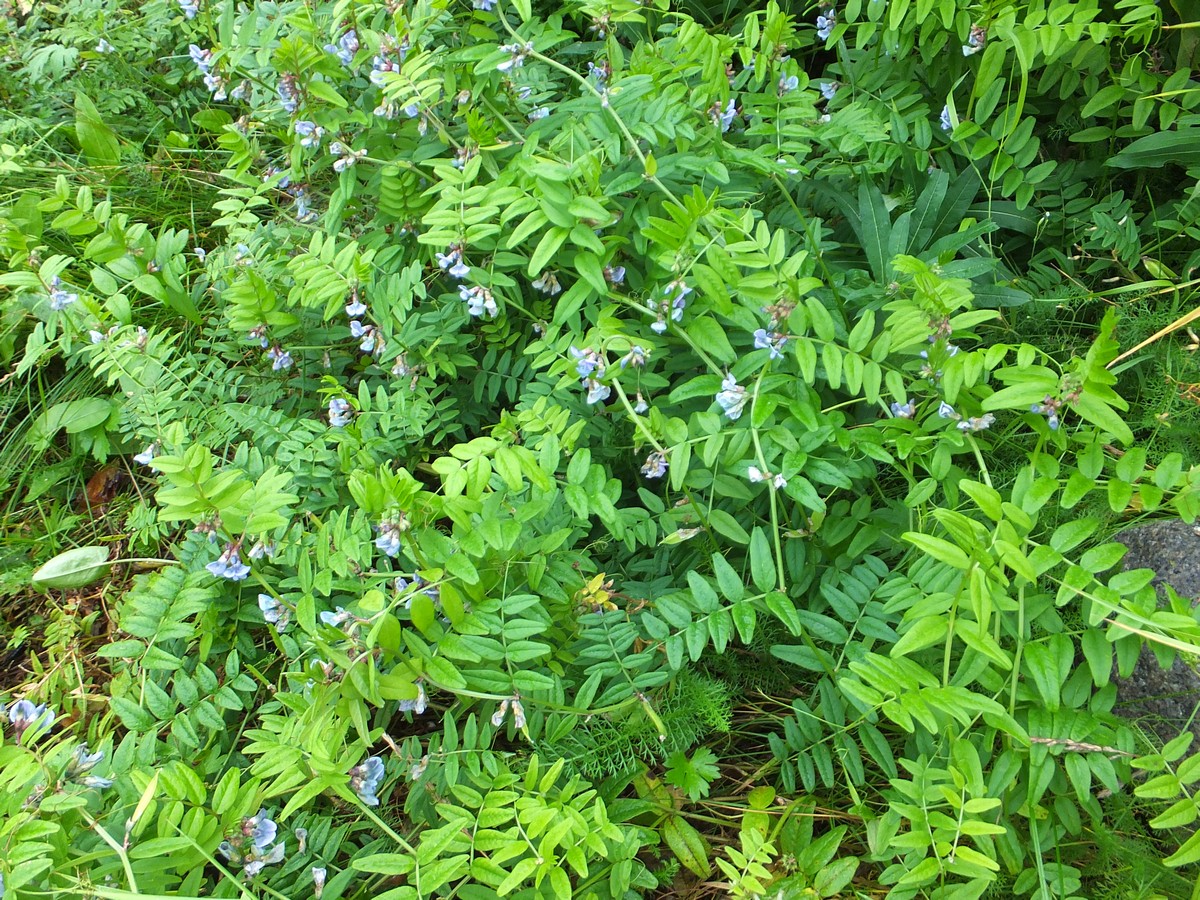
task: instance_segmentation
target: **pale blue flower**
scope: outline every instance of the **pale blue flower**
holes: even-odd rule
[[[262,593],[258,595],[258,605],[266,622],[273,625],[281,632],[285,630],[290,622],[291,610],[278,599],[269,594]]]
[[[301,138],[300,145],[306,148],[314,148],[320,145],[325,129],[308,120],[297,120],[294,125],[294,131]]]
[[[327,871],[325,867],[312,867],[311,872],[314,884],[314,900],[321,900],[326,881]]]
[[[910,399],[906,403],[892,402],[890,407],[893,417],[905,419],[912,419],[915,413],[915,402]]]
[[[377,756],[371,756],[364,763],[351,769],[349,773],[351,788],[363,803],[368,806],[378,806],[380,802],[377,793],[385,775],[385,768],[382,759]]]
[[[944,132],[949,132],[953,130],[953,125],[948,104],[943,107],[943,109],[939,117],[939,125]]]
[[[328,410],[328,419],[332,427],[343,427],[351,422],[353,418],[353,413],[349,402],[341,398],[333,398],[329,401]]]
[[[549,270],[542,273],[537,280],[531,283],[534,289],[551,296],[554,296],[560,293],[562,289],[554,272]]]
[[[529,54],[533,52],[534,48],[532,43],[519,44],[514,43],[500,46],[500,50],[509,54],[509,58],[500,62],[497,66],[498,70],[504,72],[510,71],[516,67],[522,67],[525,59]]]
[[[267,359],[272,360],[272,369],[275,371],[282,371],[290,368],[293,364],[293,360],[289,352],[276,345],[269,349],[266,355]]]
[[[572,345],[569,349],[570,354],[576,361],[576,371],[580,378],[585,380],[592,376],[602,378],[606,370],[603,357],[596,351],[592,349],[581,350]]]
[[[619,362],[621,368],[624,369],[628,366],[632,366],[636,368],[644,367],[647,358],[651,353],[639,345],[633,345],[630,350]]]
[[[335,611],[322,611],[319,616],[322,623],[333,627],[340,627],[346,622],[354,618],[353,614],[347,611],[343,607],[338,606]]]
[[[389,557],[396,557],[400,550],[400,536],[401,530],[395,522],[390,520],[384,520],[376,527],[380,534],[375,541],[375,546]]]
[[[250,574],[251,569],[242,559],[240,553],[240,543],[227,543],[224,551],[218,559],[206,565],[207,570],[216,577],[222,577],[232,581],[242,581]]]
[[[356,31],[351,29],[341,36],[336,45],[332,44],[325,45],[324,50],[337,56],[343,65],[349,67],[360,47]]]
[[[615,285],[620,284],[624,282],[626,271],[624,266],[605,266],[603,270],[603,274],[605,278],[610,284]]]
[[[836,10],[833,6],[823,7],[816,20],[817,32],[817,36],[822,40],[828,40],[837,24],[837,15]]]
[[[149,465],[156,456],[158,451],[158,443],[155,442],[145,448],[141,453],[137,454],[132,457],[134,461],[142,465]]]
[[[194,19],[198,13],[200,4],[199,0],[177,0],[179,6],[185,17],[189,20]]]
[[[611,393],[611,388],[593,378],[589,378],[584,381],[587,392],[586,402],[590,405],[608,399]]]
[[[108,54],[114,52],[115,48],[106,39],[101,38],[94,49],[97,52],[104,54]]]
[[[736,99],[730,98],[724,110],[719,112],[717,116],[721,124],[721,129],[723,133],[729,131],[733,121],[737,114]]]
[[[403,712],[411,712],[417,715],[423,714],[426,710],[428,706],[428,698],[421,682],[418,681],[415,685],[417,689],[417,697],[410,699],[404,699],[397,701],[397,710]]]
[[[641,467],[641,471],[644,476],[648,478],[655,479],[663,477],[667,472],[669,464],[664,454],[658,451],[650,453]]]
[[[60,280],[56,275],[49,283],[50,291],[49,295],[50,301],[50,308],[56,311],[60,311],[64,309],[68,306],[78,301],[78,294],[62,289]]]
[[[938,415],[940,418],[958,420],[962,417],[954,410],[952,406],[944,401],[939,404]]]
[[[1060,424],[1059,413],[1063,402],[1050,395],[1046,395],[1042,404],[1033,404],[1030,408],[1031,412],[1047,416],[1047,424],[1051,431],[1056,431]]]
[[[353,293],[350,302],[346,305],[345,310],[347,316],[354,318],[364,315],[367,311],[367,306],[359,298],[358,293]]]
[[[769,332],[765,329],[759,328],[754,333],[754,345],[756,349],[769,349],[769,359],[779,359],[783,357],[783,350],[788,340],[786,335],[776,332]]]
[[[473,0],[473,7],[478,10],[487,11],[492,11],[497,0]]]
[[[956,427],[961,431],[966,432],[976,432],[988,429],[995,421],[995,416],[991,413],[987,413],[980,417],[971,417],[962,421],[959,421]]]
[[[295,77],[291,75],[284,75],[281,80],[277,88],[277,95],[285,112],[290,115],[296,113],[298,106],[298,94],[295,88]]]
[[[799,82],[798,75],[785,75],[780,77],[777,89],[779,95],[782,96],[797,89]]]
[[[839,84],[835,81],[831,82],[822,82],[818,84],[818,88],[823,98],[827,101],[833,100],[839,88]]]
[[[7,711],[8,719],[14,731],[16,739],[20,740],[23,733],[30,728],[45,729],[50,727],[58,716],[45,704],[37,705],[26,699],[12,702]]]
[[[498,307],[494,298],[489,290],[478,285],[474,286],[461,285],[459,289],[460,298],[467,303],[468,312],[473,317],[479,317],[486,314],[490,317],[495,317],[498,313]]]
[[[737,383],[735,378],[731,373],[726,375],[721,386],[722,390],[716,394],[715,400],[730,420],[736,420],[740,417],[749,398],[745,388]]]
[[[91,770],[105,757],[103,751],[89,753],[86,745],[77,745],[64,773],[65,779],[90,788],[105,789],[112,785],[112,779],[90,774]]]

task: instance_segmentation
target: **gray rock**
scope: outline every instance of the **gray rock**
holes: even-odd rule
[[[1178,655],[1170,669],[1161,669],[1151,649],[1145,647],[1130,677],[1115,679],[1118,689],[1118,701],[1115,711],[1131,719],[1136,719],[1165,743],[1189,727],[1200,740],[1200,673],[1197,669],[1200,659]],[[1200,598],[1200,534],[1195,526],[1175,520],[1153,522],[1125,530],[1115,538],[1130,548],[1123,561],[1124,569],[1149,568],[1157,572],[1153,584],[1159,587],[1167,583],[1183,598],[1192,600],[1194,605]]]

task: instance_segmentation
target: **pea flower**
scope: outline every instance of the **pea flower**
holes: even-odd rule
[[[314,885],[314,900],[321,900],[326,881],[327,871],[325,867],[312,867],[311,872]]]
[[[367,312],[367,308],[366,304],[362,302],[356,289],[351,295],[350,303],[349,301],[345,308],[346,315],[352,319],[356,318],[363,315]]]
[[[821,9],[816,21],[818,39],[824,40],[828,40],[837,24],[837,17],[836,8],[832,6],[826,6]]]
[[[269,557],[274,554],[276,548],[274,542],[265,542],[259,539],[250,549],[247,553],[248,558],[255,560]]]
[[[179,6],[186,19],[191,20],[195,18],[199,11],[199,0],[177,0]]]
[[[297,218],[301,223],[311,221],[317,217],[316,211],[311,208],[309,196],[304,188],[298,188],[293,194],[293,207]]]
[[[348,401],[341,398],[333,398],[329,401],[328,410],[328,419],[332,427],[343,427],[351,422],[353,418],[353,412]]]
[[[496,0],[472,0],[472,4],[474,9],[485,11],[492,11],[495,5]]]
[[[500,50],[509,54],[509,58],[497,64],[497,70],[504,72],[510,71],[514,68],[522,67],[525,59],[534,49],[533,43],[520,44],[519,43],[500,45]]]
[[[366,149],[355,151],[340,141],[333,141],[329,147],[331,155],[339,157],[333,164],[334,171],[340,173],[353,166],[361,159],[367,156]]]
[[[281,863],[286,853],[284,841],[272,844],[277,839],[278,829],[276,823],[268,817],[265,809],[260,809],[256,815],[243,819],[238,831],[229,839],[221,843],[218,849],[221,854],[234,864],[242,865],[244,872],[251,877],[259,874],[265,866]]]
[[[726,375],[721,386],[722,390],[715,395],[715,401],[721,407],[725,414],[731,421],[736,420],[740,417],[749,398],[745,388],[737,383],[735,378],[731,373]]]
[[[380,802],[376,794],[385,774],[385,768],[382,759],[377,756],[371,756],[363,763],[352,768],[349,773],[350,787],[364,804],[368,806],[378,806]]]
[[[78,294],[64,290],[61,286],[61,280],[55,275],[49,282],[50,291],[49,295],[50,301],[50,308],[56,311],[60,311],[64,309],[68,306],[78,301]]]
[[[148,446],[141,453],[137,454],[132,457],[134,461],[142,465],[149,465],[153,459],[157,456],[159,445],[157,441]]]
[[[470,275],[470,267],[465,264],[462,253],[463,247],[458,244],[450,244],[445,254],[437,253],[436,256],[439,267],[455,278],[460,280]]]
[[[319,616],[322,623],[330,626],[339,628],[345,623],[355,618],[353,614],[349,612],[339,605],[335,611],[322,611]]]
[[[350,29],[334,44],[328,44],[323,48],[337,57],[346,68],[350,66],[356,53],[361,49],[356,30]]]
[[[285,630],[290,622],[291,610],[278,599],[269,594],[261,593],[258,596],[258,605],[266,622],[275,626],[277,630],[281,632]]]
[[[769,482],[775,489],[783,489],[787,483],[786,479],[780,474],[772,474],[759,469],[756,465],[748,468],[747,474],[748,480],[753,483]]]
[[[376,527],[379,535],[375,542],[376,547],[390,557],[396,557],[400,550],[400,535],[409,528],[409,523],[402,513],[390,518],[383,520]]]
[[[939,117],[939,125],[944,132],[949,132],[953,130],[953,125],[948,104],[943,107]]]
[[[463,285],[459,287],[460,298],[467,303],[468,313],[473,317],[487,316],[494,317],[498,314],[498,307],[492,294],[489,290],[480,286],[471,286]]]
[[[397,710],[404,712],[411,712],[417,715],[421,715],[426,711],[428,704],[428,698],[421,682],[418,681],[415,685],[417,689],[417,697],[410,699],[402,699],[397,702]]]
[[[715,124],[720,123],[722,133],[728,132],[737,113],[737,106],[735,98],[730,98],[725,108],[721,108],[719,101],[715,103],[709,111],[710,116]]]
[[[626,271],[623,266],[616,266],[606,265],[603,270],[603,277],[612,285],[616,285],[624,282]]]
[[[18,742],[28,728],[48,729],[58,717],[46,704],[37,705],[26,699],[15,701],[8,707],[7,714],[9,722],[13,729],[15,738]]]
[[[1031,405],[1030,410],[1031,412],[1047,416],[1047,424],[1050,430],[1054,431],[1058,429],[1060,424],[1059,413],[1063,402],[1055,398],[1050,395],[1046,395],[1042,403]]]
[[[650,352],[639,345],[633,345],[630,350],[619,362],[621,368],[624,369],[628,366],[639,368],[643,367]]]
[[[352,320],[349,324],[351,336],[360,340],[360,349],[365,353],[369,353],[373,351],[375,347],[375,329],[373,325],[368,325],[364,326],[360,320]]]
[[[659,451],[655,451],[650,453],[641,467],[641,471],[644,476],[648,478],[655,479],[663,477],[667,472],[669,464],[664,453]]]
[[[86,745],[80,745],[75,748],[73,756],[69,761],[64,774],[66,779],[90,788],[106,789],[112,785],[113,780],[90,774],[91,770],[105,757],[103,751],[89,753]]]
[[[291,115],[297,111],[298,105],[299,95],[295,85],[295,76],[290,74],[284,74],[281,78],[279,85],[277,87],[277,95],[285,112]]]
[[[115,48],[106,39],[101,38],[94,49],[97,52],[104,54],[112,53]]]
[[[312,149],[318,147],[325,132],[325,129],[308,120],[297,120],[294,125],[294,131],[301,138],[300,143],[301,147]]]
[[[649,409],[649,405],[640,392],[637,392],[637,401],[634,407],[634,412],[639,415],[646,413]]]
[[[611,388],[593,378],[587,378],[584,382],[587,392],[586,402],[591,405],[607,399],[611,394]]]
[[[944,401],[939,404],[938,413],[939,418],[950,419],[957,421],[961,419],[961,416],[954,410],[952,406]]]
[[[528,120],[531,122],[536,122],[549,116],[551,112],[550,108],[544,106],[533,109],[528,115]]]
[[[537,290],[550,296],[554,296],[560,293],[562,289],[554,272],[547,270],[540,275],[538,279],[532,282],[532,287]]]
[[[293,364],[293,360],[289,352],[282,349],[277,343],[269,349],[266,356],[272,363],[272,369],[275,371],[282,371],[290,368]]]
[[[240,542],[227,543],[223,552],[218,559],[206,565],[206,569],[216,577],[223,577],[232,581],[242,581],[249,575],[251,569],[240,557]]]
[[[492,716],[490,721],[493,726],[498,728],[502,726],[507,714],[510,701],[504,698]]]
[[[910,399],[906,403],[892,402],[890,406],[892,416],[896,418],[908,419],[912,419],[915,413],[915,402]]]
[[[833,100],[840,86],[838,82],[833,81],[831,82],[822,82],[818,84],[818,88],[824,100],[828,102]]]
[[[606,369],[603,356],[597,351],[592,349],[582,350],[572,345],[569,349],[569,353],[576,361],[576,371],[580,378],[585,380],[593,376],[600,378],[604,377]]]
[[[991,413],[987,413],[980,417],[972,417],[958,422],[956,427],[961,431],[966,432],[977,432],[988,429],[995,421],[995,416]]]
[[[962,46],[962,52],[964,57],[968,57],[977,53],[983,48],[986,42],[986,30],[978,25],[972,25],[968,39],[968,43]]]
[[[270,345],[270,341],[266,335],[267,325],[261,325],[251,329],[248,333],[248,338],[258,342],[264,350]]]
[[[788,340],[787,336],[777,332],[769,332],[765,329],[759,328],[754,333],[754,345],[756,349],[769,349],[769,359],[779,359],[783,357],[783,350]]]

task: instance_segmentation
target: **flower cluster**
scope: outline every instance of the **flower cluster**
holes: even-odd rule
[[[729,373],[722,381],[721,389],[715,396],[715,401],[730,420],[736,420],[740,417],[749,398],[745,387],[738,384],[733,374]]]
[[[488,289],[477,285],[472,286],[460,285],[459,290],[460,297],[467,305],[468,313],[473,317],[479,317],[485,315],[492,317],[498,316],[498,306],[492,294]]]
[[[987,34],[985,29],[976,24],[971,26],[967,44],[962,46],[962,52],[965,58],[977,53],[983,48],[986,42]]]
[[[266,357],[272,364],[273,371],[282,371],[290,368],[293,364],[293,360],[289,352],[282,349],[278,344],[274,344],[266,353]]]
[[[353,419],[353,411],[348,401],[342,398],[333,398],[329,401],[328,408],[328,419],[331,427],[343,427],[349,424]]]
[[[769,332],[765,329],[759,328],[754,333],[754,345],[756,349],[769,349],[769,359],[779,359],[783,357],[783,350],[788,340],[786,335],[776,332]]]
[[[446,253],[437,253],[436,257],[439,267],[452,277],[460,280],[467,277],[470,273],[470,268],[463,259],[463,247],[459,244],[452,244],[447,247]]]
[[[326,44],[324,48],[327,52],[334,54],[341,62],[344,67],[350,67],[354,57],[360,48],[359,40],[355,29],[350,29],[341,36],[335,44]]]
[[[829,39],[834,29],[837,25],[837,14],[836,7],[830,5],[820,6],[816,22],[817,34],[818,38],[824,41]]]
[[[509,54],[508,58],[497,64],[497,70],[504,72],[510,71],[514,68],[523,66],[525,58],[535,50],[532,43],[520,44],[519,43],[500,45],[500,50]]]
[[[524,729],[527,723],[523,707],[518,696],[502,700],[498,708],[491,718],[491,724],[498,728],[502,726],[511,706],[513,722],[517,729]]]
[[[46,704],[36,705],[27,699],[23,699],[12,702],[7,709],[7,717],[15,738],[18,742],[27,729],[34,728],[39,731],[47,729],[53,724],[57,717],[53,710],[48,708]]]
[[[540,275],[538,279],[532,282],[532,287],[537,290],[550,296],[555,296],[561,293],[562,289],[555,272],[550,270],[546,270]]]
[[[709,110],[709,116],[715,124],[719,124],[723,133],[728,132],[738,111],[736,100],[734,98],[730,98],[726,106],[723,109],[717,100]]]
[[[350,787],[364,804],[368,806],[378,806],[380,802],[376,795],[385,775],[385,768],[382,759],[377,756],[373,756],[349,770]]]
[[[277,825],[266,813],[265,809],[260,809],[257,814],[243,819],[237,833],[219,845],[218,850],[230,863],[241,866],[247,876],[254,876],[260,873],[265,866],[283,862],[286,852],[284,841],[275,842],[278,835]]]
[[[295,134],[300,137],[300,146],[309,149],[315,149],[319,146],[325,133],[325,129],[308,120],[297,120],[293,126]]]
[[[275,626],[278,631],[282,632],[289,626],[291,615],[291,609],[280,600],[268,594],[260,593],[258,597],[258,605],[266,622]]]
[[[641,467],[641,471],[644,476],[648,478],[655,479],[663,477],[667,472],[669,464],[664,453],[659,451],[655,451],[650,453]]]
[[[86,745],[78,745],[68,763],[63,776],[65,780],[90,788],[105,789],[112,785],[112,779],[90,774],[95,767],[104,757],[103,751],[89,753]]]
[[[206,568],[212,575],[234,581],[244,580],[250,573],[250,567],[242,560],[240,551],[241,545],[240,540],[232,543],[227,543],[224,550],[218,559],[207,564]]]
[[[664,333],[667,329],[666,319],[669,317],[672,321],[678,322],[682,321],[683,312],[686,307],[687,297],[693,290],[681,279],[677,279],[669,283],[663,290],[664,298],[660,300],[656,307],[651,306],[651,311],[657,313],[657,320],[649,327],[658,334]]]
[[[337,157],[332,166],[335,172],[340,173],[355,165],[360,160],[367,156],[367,149],[353,150],[347,145],[340,141],[333,141],[329,147],[330,154]]]
[[[78,301],[78,294],[69,292],[62,288],[62,283],[58,276],[54,276],[48,284],[49,290],[50,309],[60,311],[64,309],[68,306]]]
[[[587,403],[591,405],[607,399],[611,394],[611,388],[600,381],[606,373],[606,365],[604,357],[598,351],[591,349],[584,350],[571,346],[568,351],[575,360],[576,373],[580,376],[581,382],[587,390]]]
[[[381,42],[379,50],[373,61],[369,81],[378,87],[384,87],[386,80],[384,76],[388,73],[398,73],[409,49],[409,41],[407,37],[399,43],[389,35],[385,35]]]
[[[401,511],[383,520],[375,527],[379,534],[375,542],[375,546],[389,557],[396,557],[400,550],[400,535],[409,529],[410,523]]]
[[[988,429],[995,421],[995,416],[989,412],[982,416],[965,418],[955,411],[951,405],[944,401],[939,404],[938,417],[946,419],[951,419],[957,423],[956,427],[962,432],[977,432]]]
[[[1046,415],[1048,427],[1052,430],[1057,430],[1060,424],[1059,413],[1062,406],[1062,401],[1050,395],[1046,395],[1042,403],[1031,405],[1030,411],[1037,414]]]
[[[759,483],[766,482],[772,485],[776,489],[783,489],[787,484],[786,478],[781,474],[773,474],[768,471],[761,470],[756,466],[751,465],[748,469],[747,474],[748,480],[752,483]]]
[[[291,115],[296,113],[300,97],[296,82],[296,76],[285,72],[281,76],[277,91],[277,95],[285,112]]]

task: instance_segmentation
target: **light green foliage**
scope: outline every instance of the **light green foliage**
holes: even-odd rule
[[[1198,517],[1193,338],[1179,322],[1197,303],[1194,24],[1146,0],[970,5],[958,0],[907,0],[800,7],[611,2],[286,0],[69,1],[0,11],[8,54],[0,99],[20,112],[0,125],[0,358],[5,363],[0,472],[7,496],[0,597],[14,622],[29,580],[51,590],[8,643],[43,643],[7,699],[0,755],[0,874],[11,894],[388,898],[627,898],[666,889],[783,897],[1117,896],[1200,860],[1200,842],[1170,836],[1195,821],[1197,768],[1180,740],[1157,752],[1115,710],[1114,672],[1127,676],[1148,644],[1162,665],[1200,648],[1200,619],[1183,597],[1159,604],[1150,570],[1123,571],[1114,527],[1141,515]],[[1153,805],[1138,866],[1113,866],[1133,799]],[[69,713],[50,728],[22,727],[20,697]],[[103,754],[94,774],[67,768],[84,741]],[[114,462],[90,483],[79,468]]]

